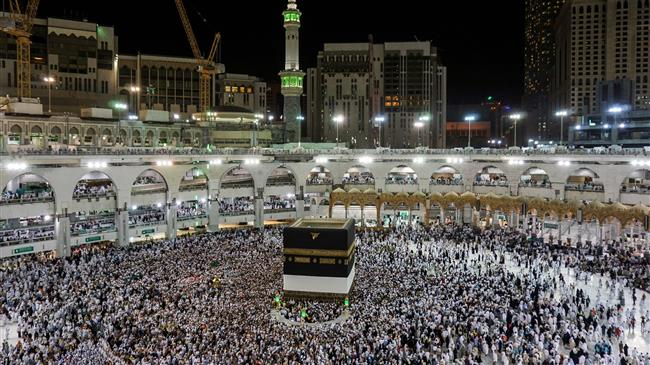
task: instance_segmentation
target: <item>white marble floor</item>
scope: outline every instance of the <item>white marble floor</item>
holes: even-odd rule
[[[625,326],[624,342],[631,348],[635,348],[639,353],[650,353],[650,333],[643,334],[641,328],[641,317],[645,314],[647,319],[650,312],[650,294],[638,289],[633,289],[625,286],[620,282],[614,283],[611,279],[606,278],[599,274],[593,274],[584,272],[580,273],[580,280],[574,269],[568,268],[562,265],[560,272],[563,276],[566,284],[574,288],[573,291],[581,288],[591,301],[590,306],[595,307],[601,304],[611,307],[621,303],[620,298],[620,291],[623,290],[624,318],[628,318],[629,315],[633,315],[636,321],[634,329],[629,329]],[[513,272],[519,272],[522,270],[514,261],[511,254],[506,254],[506,267]],[[559,273],[549,269],[545,274],[549,277],[554,276],[559,277]],[[637,301],[635,306],[632,298],[633,290],[636,290]],[[642,303],[641,298],[645,292],[646,300]],[[556,297],[562,294],[558,290]]]
[[[0,344],[6,340],[12,347],[16,345],[18,341],[18,324],[15,322],[11,322],[7,321],[0,324]]]

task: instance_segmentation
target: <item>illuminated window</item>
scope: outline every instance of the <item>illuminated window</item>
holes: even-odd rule
[[[245,87],[241,86],[240,88],[240,92],[243,93],[245,92]]]
[[[253,93],[252,88],[248,87],[250,88],[247,88],[247,93],[252,93],[252,91]]]
[[[225,92],[231,92],[231,87],[229,86],[225,86]]]

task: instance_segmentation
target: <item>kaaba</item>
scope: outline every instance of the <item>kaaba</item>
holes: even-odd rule
[[[285,295],[304,296],[339,297],[348,295],[352,286],[355,274],[355,229],[354,220],[302,218],[284,229],[283,246],[284,261],[283,278],[283,288]]]

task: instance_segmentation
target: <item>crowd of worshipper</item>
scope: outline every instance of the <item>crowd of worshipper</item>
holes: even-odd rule
[[[432,178],[430,181],[430,185],[462,185],[463,181],[461,177],[438,177],[436,178]]]
[[[306,183],[309,185],[330,185],[333,183],[333,179],[331,177],[327,176],[310,175],[307,180]]]
[[[205,206],[194,204],[187,206],[183,205],[178,207],[176,213],[178,219],[187,219],[195,217],[202,217],[207,216],[207,211]]]
[[[283,198],[276,196],[270,196],[269,199],[264,201],[264,209],[267,210],[295,209],[295,198]]]
[[[26,228],[10,230],[0,231],[0,243],[14,243],[12,244],[24,243],[54,239],[55,235],[54,226],[49,226],[43,227]]]
[[[133,185],[137,186],[138,185],[142,185],[155,184],[162,183],[156,177],[143,175],[144,176],[138,176],[133,184]]]
[[[342,314],[345,307],[340,300],[319,301],[317,300],[306,300],[288,299],[277,304],[277,309],[282,317],[288,320],[298,323],[320,323],[332,321],[338,319]]]
[[[369,174],[357,174],[349,175],[351,174],[346,174],[342,179],[342,184],[354,184],[361,185],[374,184],[375,180],[373,176]]]
[[[544,178],[543,180],[533,179],[521,180],[519,184],[520,187],[534,187],[551,188],[551,182],[547,179],[549,178]]]
[[[385,183],[388,184],[409,185],[414,185],[418,184],[418,179],[416,175],[403,175],[399,174],[397,175],[391,175],[386,178]]]
[[[70,232],[72,236],[94,233],[116,231],[115,216],[112,217],[97,217],[81,220],[74,222],[70,222]]]
[[[612,241],[603,249],[590,246],[583,250],[578,250],[576,254],[569,257],[566,264],[584,271],[588,271],[619,278],[627,282],[627,285],[650,292],[650,249],[639,249],[634,247],[626,246],[622,241]]]
[[[565,189],[567,190],[584,191],[592,191],[599,192],[604,191],[604,187],[602,184],[590,182],[587,182],[583,183],[568,183],[565,185]]]
[[[221,200],[219,203],[219,213],[226,213],[253,212],[254,210],[254,200],[250,197],[237,197],[230,200]]]
[[[23,191],[22,189],[18,189],[15,191],[3,191],[3,192],[0,198],[0,202],[7,202],[25,200],[45,200],[53,198],[53,194],[51,189],[47,189],[30,191]]]
[[[152,211],[129,212],[128,222],[130,226],[135,226],[150,225],[160,223],[164,223],[166,218],[164,212],[157,210],[150,210]]]
[[[107,181],[100,184],[93,183],[89,185],[89,184],[85,182],[81,182],[76,185],[73,193],[73,197],[104,196],[114,194],[113,185],[111,181]]]
[[[621,190],[621,192],[632,193],[639,193],[646,194],[650,192],[650,186],[646,185],[622,185]]]
[[[510,229],[480,230],[474,227],[449,225],[428,227],[402,226],[388,230],[370,230],[357,232],[355,285],[350,296],[349,318],[340,323],[306,326],[287,324],[270,316],[275,296],[282,287],[282,235],[278,228],[221,231],[119,248],[79,250],[71,258],[47,259],[32,256],[10,260],[0,272],[0,318],[18,323],[19,340],[15,346],[4,342],[0,363],[13,365],[70,363],[125,364],[467,364],[545,364],[552,365],[603,364],[649,365],[648,353],[627,342],[634,330],[640,329],[649,337],[648,311],[650,298],[641,297],[634,303],[620,301],[618,293],[625,283],[617,277],[595,277],[596,295],[584,290],[580,284],[590,273],[578,272],[578,281],[563,265],[575,253],[530,250],[527,236]],[[327,306],[314,305],[312,312],[329,318]]]
[[[478,175],[475,180],[474,185],[479,186],[508,186],[508,182],[506,177],[504,176],[492,176],[486,177],[482,175]]]

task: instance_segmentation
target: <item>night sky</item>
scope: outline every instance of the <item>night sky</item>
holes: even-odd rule
[[[298,0],[299,9],[303,12],[301,34],[301,66],[302,70],[315,65],[317,53],[325,42],[366,42],[371,32],[377,43],[389,41],[432,40],[448,69],[448,104],[480,102],[489,94],[515,105],[519,105],[523,88],[523,0],[461,2],[457,1],[430,1],[426,5],[441,7],[440,11],[422,9],[423,1],[405,0],[388,2],[389,6],[384,2],[361,0]],[[286,7],[286,1],[279,0],[245,1],[215,1],[185,0],[186,8],[203,52],[207,53],[215,31],[222,32],[221,61],[225,63],[227,72],[252,74],[277,83],[277,74],[284,64],[283,31],[281,13]],[[55,16],[74,19],[84,18],[103,25],[114,25],[119,39],[120,53],[141,53],[184,56],[192,56],[173,0],[91,1],[69,0],[61,1],[43,0],[39,9],[39,16]]]

